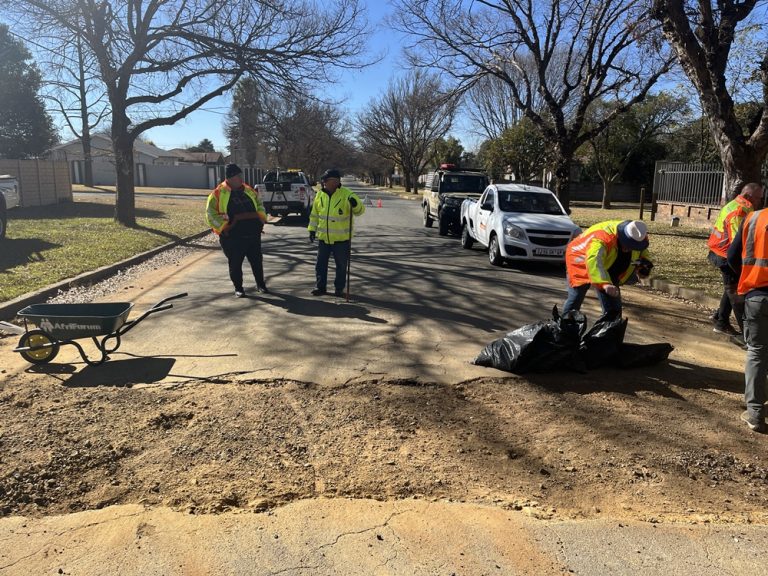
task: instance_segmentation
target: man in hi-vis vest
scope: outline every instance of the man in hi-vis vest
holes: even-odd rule
[[[353,217],[364,214],[365,207],[358,197],[349,189],[341,186],[341,173],[337,170],[327,170],[320,178],[322,189],[315,197],[312,207],[308,229],[310,241],[319,241],[316,265],[316,286],[311,293],[316,296],[327,294],[327,276],[329,259],[332,253],[335,263],[335,277],[334,284],[336,296],[343,296],[346,282],[347,266],[350,257]]]
[[[737,293],[738,276],[728,264],[726,259],[728,249],[747,215],[762,206],[763,194],[763,187],[757,183],[750,183],[745,185],[741,193],[721,209],[708,241],[710,251],[708,255],[709,262],[719,269],[723,280],[724,290],[718,310],[710,318],[714,326],[714,331],[730,335],[736,335],[743,331],[743,300]],[[739,328],[738,332],[734,329],[729,320],[732,310],[737,321]]]
[[[567,298],[562,311],[563,315],[573,310],[579,310],[590,287],[594,288],[600,303],[604,317],[619,318],[622,313],[622,304],[620,287],[636,275],[642,278],[648,277],[653,266],[647,250],[649,245],[647,225],[642,221],[618,220],[597,223],[569,242],[566,251]]]
[[[744,298],[744,330],[743,334],[747,349],[745,364],[745,398],[746,410],[741,415],[741,420],[745,422],[752,431],[766,432],[765,414],[766,389],[768,370],[768,209],[761,209],[753,212],[747,216],[741,228],[733,240],[727,254],[728,263],[739,275],[738,294]]]

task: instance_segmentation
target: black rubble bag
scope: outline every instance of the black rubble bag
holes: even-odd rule
[[[656,343],[644,345],[638,344],[622,343],[616,362],[617,367],[629,369],[649,366],[667,360],[669,355],[675,348],[669,343]]]
[[[588,369],[611,365],[617,362],[621,349],[626,331],[628,319],[617,316],[604,316],[599,318],[583,337],[581,345],[581,355]]]
[[[523,326],[488,344],[473,361],[474,364],[519,374],[530,372],[547,372],[565,368],[572,370],[583,371],[584,366],[579,357],[579,344],[586,327],[586,318],[581,312],[573,311],[562,317],[558,316],[556,306],[553,310],[553,319],[549,321],[542,321]]]

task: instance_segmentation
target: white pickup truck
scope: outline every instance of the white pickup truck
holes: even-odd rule
[[[265,210],[270,216],[285,216],[289,214],[299,214],[303,219],[308,219],[314,199],[314,193],[313,184],[302,171],[293,169],[287,170],[276,170],[270,171],[265,174],[263,183],[256,187],[264,204]]]
[[[560,263],[564,261],[566,245],[582,231],[570,218],[555,195],[547,189],[519,184],[495,184],[487,187],[479,200],[467,199],[461,205],[462,247],[471,249],[475,241],[488,249],[490,263],[498,266],[510,260],[542,261]]]

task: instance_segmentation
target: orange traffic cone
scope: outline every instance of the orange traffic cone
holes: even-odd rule
[[[377,206],[378,208],[382,208],[383,207],[382,202],[382,200],[380,199],[378,199]]]

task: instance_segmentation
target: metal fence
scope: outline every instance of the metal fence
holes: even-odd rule
[[[722,167],[718,164],[693,164],[674,162],[656,162],[653,189],[657,201],[662,202],[708,206],[720,206],[723,190],[724,173]]]

